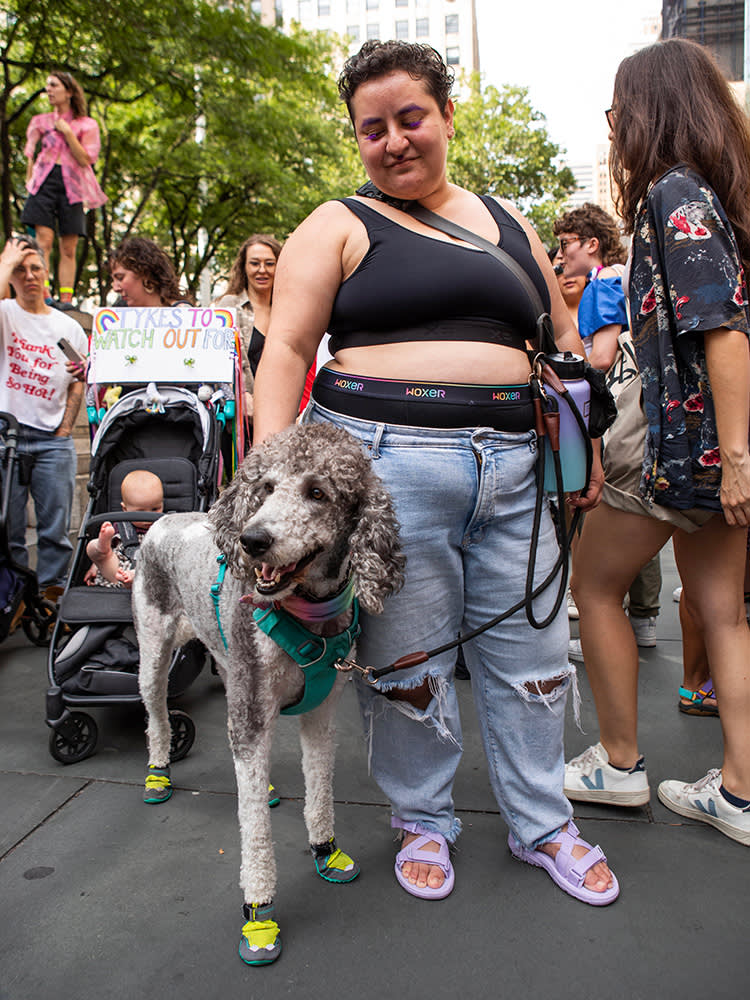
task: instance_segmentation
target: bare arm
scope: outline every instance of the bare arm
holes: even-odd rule
[[[270,324],[262,356],[256,375],[254,394],[254,443],[258,443],[292,423],[296,418],[306,376],[328,323],[334,299],[342,280],[342,260],[353,217],[344,206],[336,203],[326,203],[314,211],[288,239],[279,259],[274,286],[274,295]]]
[[[750,526],[750,455],[748,451],[748,431],[750,415],[750,355],[747,336],[739,331],[721,328],[705,333],[705,349],[707,369],[713,395],[722,468],[721,492],[720,497],[726,521],[729,525]]]
[[[610,324],[595,331],[591,352],[588,358],[589,363],[594,367],[606,372],[613,364],[617,355],[618,347],[618,338],[623,327],[618,324]]]
[[[65,410],[60,424],[55,432],[55,436],[71,436],[84,394],[84,384],[80,381],[72,381],[68,388]]]
[[[16,266],[22,263],[26,253],[30,252],[27,245],[25,249],[18,237],[11,236],[6,243],[0,255],[0,300],[10,297],[10,279]]]
[[[77,138],[74,133],[69,123],[60,117],[55,123],[55,127],[64,137],[76,162],[83,167],[89,166],[96,160],[95,156],[92,158]]]
[[[96,568],[106,580],[113,583],[117,582],[117,575],[120,567],[119,560],[112,546],[112,541],[115,534],[115,529],[111,522],[106,521],[101,526],[98,536],[88,542],[86,550],[87,557],[91,560],[93,572],[89,571],[85,576],[93,583]]]

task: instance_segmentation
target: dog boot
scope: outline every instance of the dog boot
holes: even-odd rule
[[[318,845],[310,845],[317,873],[324,879],[330,882],[346,883],[355,879],[361,870],[354,860],[336,847],[335,839],[332,837],[329,841]]]
[[[274,908],[272,902],[261,904],[243,904],[243,913],[247,922],[243,925],[239,949],[239,955],[244,962],[250,965],[263,965],[273,963],[281,955],[282,945],[279,926],[273,919]]]
[[[158,804],[166,801],[172,796],[172,788],[170,776],[169,766],[162,768],[150,765],[145,782],[144,801],[147,804]]]

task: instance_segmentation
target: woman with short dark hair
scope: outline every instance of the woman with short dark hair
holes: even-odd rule
[[[293,422],[306,373],[325,330],[334,359],[318,373],[305,420],[334,422],[359,438],[393,497],[407,560],[406,583],[378,617],[363,615],[359,662],[385,666],[409,651],[448,643],[522,600],[536,493],[536,446],[527,344],[536,337],[536,312],[519,279],[470,243],[449,238],[405,210],[416,202],[510,252],[552,310],[559,349],[583,352],[543,246],[527,221],[511,204],[469,192],[447,181],[447,149],[454,132],[450,73],[436,50],[421,44],[370,41],[346,63],[338,86],[350,112],[361,159],[371,183],[355,197],[322,204],[290,236],[279,261],[269,335],[256,380],[256,441]],[[563,792],[562,729],[566,696],[574,675],[566,656],[568,629],[564,606],[554,614],[554,586],[540,596],[536,614],[551,616],[548,627],[535,632],[522,611],[464,645],[494,793],[511,832],[509,845],[515,857],[545,869],[564,891],[595,906],[612,902],[620,890],[600,851],[580,839]],[[388,798],[403,842],[395,863],[396,878],[406,891],[422,898],[442,898],[452,890],[454,876],[448,849],[460,832],[451,790],[463,743],[454,681],[455,648],[358,688],[373,774]],[[559,550],[548,505],[544,502],[537,563],[538,580],[549,574]],[[586,509],[596,503],[601,483],[597,476],[587,495],[570,501]]]

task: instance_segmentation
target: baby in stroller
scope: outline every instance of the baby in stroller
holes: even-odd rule
[[[97,537],[88,542],[86,553],[92,564],[84,576],[84,584],[98,586],[131,588],[138,548],[143,537],[151,525],[151,521],[144,522],[126,521],[114,523],[106,520],[101,526]],[[163,485],[158,476],[144,469],[135,469],[127,474],[121,484],[121,507],[124,512],[140,511],[158,513],[163,512],[164,498]]]

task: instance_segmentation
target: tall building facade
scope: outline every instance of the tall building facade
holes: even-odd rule
[[[662,0],[662,38],[676,37],[687,38],[705,46],[712,52],[725,75],[729,81],[740,81],[744,80],[745,16],[746,0]]]
[[[355,52],[366,39],[398,39],[429,44],[439,51],[458,76],[461,71],[479,71],[479,60],[475,0],[279,0],[285,28],[296,20],[304,29],[329,31],[348,40],[350,52]]]

